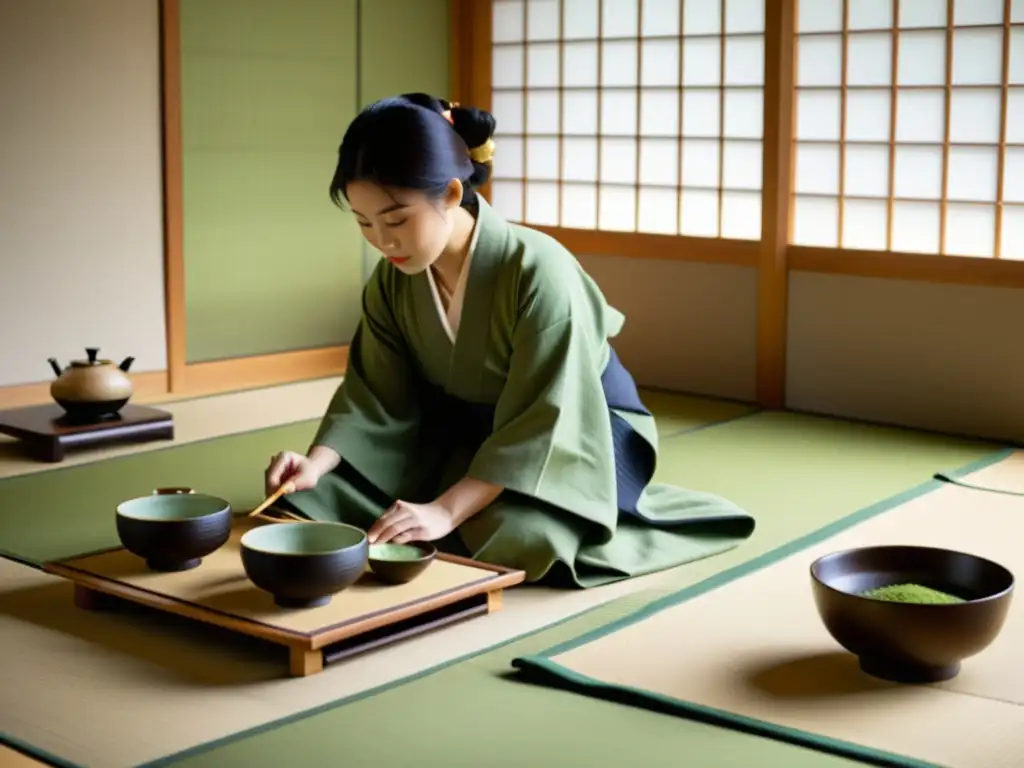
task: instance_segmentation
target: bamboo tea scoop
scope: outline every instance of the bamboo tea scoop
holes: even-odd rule
[[[265,499],[262,503],[249,513],[249,517],[256,517],[260,516],[267,517],[261,514],[284,495],[295,491],[295,485],[290,481],[283,484],[272,494]],[[282,513],[293,519],[306,522],[306,520],[286,510],[281,510]]]

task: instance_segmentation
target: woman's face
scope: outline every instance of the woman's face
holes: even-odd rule
[[[435,199],[415,190],[387,190],[371,182],[361,181],[351,183],[347,189],[348,202],[367,241],[395,266],[407,274],[416,274],[428,268],[444,251],[453,230],[453,211],[457,208],[462,197],[462,186],[458,180],[453,180],[442,199]]]

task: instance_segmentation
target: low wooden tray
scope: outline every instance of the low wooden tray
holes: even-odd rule
[[[175,436],[173,414],[159,409],[128,403],[116,416],[92,422],[79,423],[69,420],[60,406],[52,403],[0,412],[0,432],[20,440],[28,453],[38,460],[50,463],[61,463],[68,448],[99,446],[148,441],[173,440]]]
[[[246,530],[265,523],[242,517],[236,521],[230,540],[193,570],[173,573],[149,572],[143,560],[122,548],[97,554],[45,564],[45,570],[74,582],[76,606],[87,609],[99,609],[105,599],[119,599],[207,623],[288,648],[290,675],[304,676],[322,671],[324,665],[468,618],[500,610],[503,589],[524,582],[526,573],[441,553],[418,578],[406,584],[390,585],[379,582],[369,570],[351,587],[335,595],[327,606],[299,610],[278,608],[269,594],[253,585],[242,568],[239,539]]]

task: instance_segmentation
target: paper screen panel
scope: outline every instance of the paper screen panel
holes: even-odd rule
[[[948,10],[946,0],[901,0],[899,4],[899,14],[898,25],[902,28],[930,28],[945,27],[948,19]]]
[[[676,0],[492,0],[492,111],[497,121],[493,204],[508,219],[531,225],[758,240],[760,235],[764,118],[764,0],[739,0],[681,3]]]
[[[955,26],[990,25],[999,25],[1003,23],[1004,5],[1004,0],[970,0],[966,2],[962,1],[954,3],[954,22]]]
[[[1019,226],[1023,200],[1017,201],[1018,152],[1024,148],[1024,23],[1024,0],[818,0],[798,5],[792,243],[800,245],[992,258],[1021,258]]]
[[[1002,258],[1012,260],[1024,260],[1024,206],[1011,206],[1004,209],[1001,227]]]
[[[871,30],[888,29],[892,26],[893,10],[893,0],[856,0],[848,6],[847,26],[849,30]]]
[[[1005,121],[1007,142],[1019,145],[1024,145],[1024,87],[1011,87],[1007,91],[1007,112]]]
[[[1011,29],[1010,36],[1008,71],[1008,83],[1018,85],[1024,84],[1024,27],[1015,27]]]
[[[1002,196],[1003,204],[1000,230],[1001,256],[1007,259],[1024,260],[1024,146],[1011,146],[1006,149],[1004,174],[1002,180]]]
[[[527,39],[533,41],[550,41],[555,43],[551,55],[555,62],[555,70],[557,74],[557,44],[561,36],[560,12],[561,12],[559,0],[530,0],[529,14],[526,18]]]

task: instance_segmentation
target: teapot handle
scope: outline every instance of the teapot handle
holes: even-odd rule
[[[194,489],[183,487],[167,487],[163,488],[158,488],[152,491],[152,495],[165,495],[188,494],[193,494],[195,493]]]

